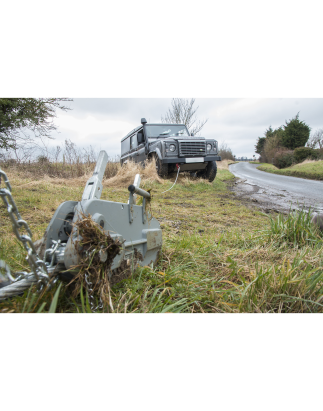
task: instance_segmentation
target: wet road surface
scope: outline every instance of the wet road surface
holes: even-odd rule
[[[240,162],[229,166],[229,170],[238,178],[237,182],[234,187],[234,191],[241,197],[249,197],[253,202],[258,203],[261,208],[279,211],[285,211],[291,209],[298,209],[304,206],[307,210],[310,206],[316,212],[323,212],[323,181],[318,181],[286,176],[277,175],[257,170],[257,164],[251,164],[247,162]]]

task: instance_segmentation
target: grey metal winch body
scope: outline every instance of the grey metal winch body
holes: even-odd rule
[[[102,180],[108,159],[106,151],[101,151],[93,175],[87,182],[80,202],[74,201],[66,201],[59,206],[46,229],[42,242],[38,246],[39,254],[45,261],[49,272],[56,270],[62,271],[71,270],[80,263],[80,254],[76,248],[80,239],[76,228],[74,224],[85,215],[90,216],[102,229],[105,233],[121,243],[120,253],[114,258],[111,268],[111,273],[125,262],[129,265],[133,260],[142,266],[155,264],[162,246],[162,233],[159,222],[151,216],[146,207],[146,203],[150,198],[150,194],[140,188],[140,175],[136,175],[133,185],[129,186],[129,199],[128,203],[113,202],[100,199],[102,191]],[[136,194],[143,197],[143,205],[136,205]],[[99,255],[103,263],[108,256],[103,253]]]

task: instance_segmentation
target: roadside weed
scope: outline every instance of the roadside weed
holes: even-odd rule
[[[241,283],[236,285],[234,289],[227,290],[224,300],[228,301],[242,312],[323,312],[323,269],[316,267],[306,261],[306,256],[308,249],[296,256],[292,261],[285,258],[281,264],[265,268],[256,264],[250,281],[241,278]],[[237,276],[238,274],[236,265],[231,260],[232,276]]]
[[[323,244],[323,239],[316,225],[311,222],[312,218],[312,211],[307,212],[303,209],[300,211],[289,212],[288,217],[281,214],[274,218],[270,216],[270,228],[267,232],[269,241],[273,241],[278,245],[285,244],[292,245],[293,247],[319,243]]]

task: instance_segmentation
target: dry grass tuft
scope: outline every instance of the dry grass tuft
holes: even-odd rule
[[[15,159],[12,158],[13,152],[1,152],[0,164],[1,168],[14,171],[18,176],[19,174],[25,178],[37,180],[42,179],[48,176],[51,178],[58,178],[71,179],[78,178],[93,172],[99,153],[90,146],[81,148],[76,146],[76,144],[69,140],[65,140],[65,144],[56,147],[56,149],[47,149],[41,155],[37,154],[37,150],[22,149],[15,152]],[[117,158],[113,159],[110,157],[105,170],[105,178],[110,178],[117,174],[120,167],[120,163]]]
[[[34,163],[29,164],[21,164],[8,167],[2,164],[0,166],[10,177],[10,181],[12,181],[16,187],[20,188],[36,186],[40,185],[44,183],[48,184],[64,186],[84,186],[93,173],[96,163],[84,164],[81,166],[76,164],[72,165],[59,165],[61,169],[56,174],[53,172],[45,173],[49,170],[37,169]],[[120,163],[112,162],[108,162],[105,170],[104,177],[106,180],[114,177],[121,169]],[[51,165],[54,167],[50,162],[49,166]]]
[[[63,186],[65,187],[68,183],[68,186],[85,186],[87,180],[91,177],[93,173],[89,173],[79,177],[71,178],[67,179],[63,178],[54,178],[47,175],[44,175],[42,179],[29,181],[29,182],[18,185],[15,187],[19,188],[36,186],[45,183],[52,185],[58,185]],[[12,177],[12,181],[14,177],[18,178],[20,177],[11,172]]]
[[[38,171],[33,164],[26,165],[22,168],[15,165],[11,167],[2,167],[10,176],[11,181],[19,188],[24,188],[36,186],[44,183],[52,185],[66,186],[67,182],[69,187],[85,186],[86,182],[92,175],[95,167],[95,163],[84,165],[81,171],[78,165],[67,165],[64,169],[61,163],[61,172],[56,174],[52,172],[47,174],[45,169]],[[156,182],[160,184],[170,183],[157,175],[155,161],[154,159],[150,161],[146,161],[144,167],[140,164],[129,161],[121,167],[120,163],[112,162],[108,162],[106,168],[103,180],[104,187],[124,188],[133,183],[136,174],[140,174],[142,183],[147,182],[151,183]],[[193,184],[206,183],[207,181],[200,178],[192,178],[189,172],[185,172],[179,174],[178,183],[187,186]],[[229,170],[229,165],[234,162],[230,160],[224,160],[217,163],[218,170]],[[176,177],[176,172],[169,176],[171,181],[174,181]],[[48,167],[52,164],[46,163]]]
[[[118,240],[114,241],[110,235],[106,235],[104,231],[98,224],[93,221],[91,216],[87,216],[82,214],[80,219],[74,224],[81,239],[78,242],[75,247],[79,253],[81,263],[72,269],[79,271],[72,281],[75,285],[73,293],[75,297],[79,294],[82,286],[88,282],[92,283],[91,288],[90,298],[95,294],[99,295],[104,304],[109,304],[110,289],[109,284],[109,278],[111,275],[111,267],[114,259],[120,252],[121,244]],[[101,261],[100,255],[106,255],[106,261]]]
[[[164,180],[158,176],[156,171],[155,160],[151,161],[146,161],[144,166],[140,165],[140,164],[129,161],[120,168],[115,176],[104,181],[103,183],[104,187],[124,187],[133,183],[136,174],[141,174],[141,182],[156,182],[164,185]]]
[[[302,162],[297,164],[298,165],[302,165],[310,163],[317,163],[318,161],[322,161],[320,160],[316,160],[306,159]]]
[[[230,164],[234,164],[235,162],[231,160],[224,160],[216,162],[217,164],[218,171],[219,170],[229,170],[229,166]]]

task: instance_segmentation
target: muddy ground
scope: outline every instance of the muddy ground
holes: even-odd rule
[[[298,210],[304,207],[307,211],[310,209],[316,213],[322,213],[323,209],[322,204],[318,204],[315,200],[294,194],[290,193],[286,190],[277,190],[269,188],[263,188],[255,184],[253,184],[244,179],[236,177],[231,184],[229,182],[229,189],[234,192],[236,196],[243,204],[249,208],[257,207],[267,214],[272,212],[288,214],[289,210]]]

